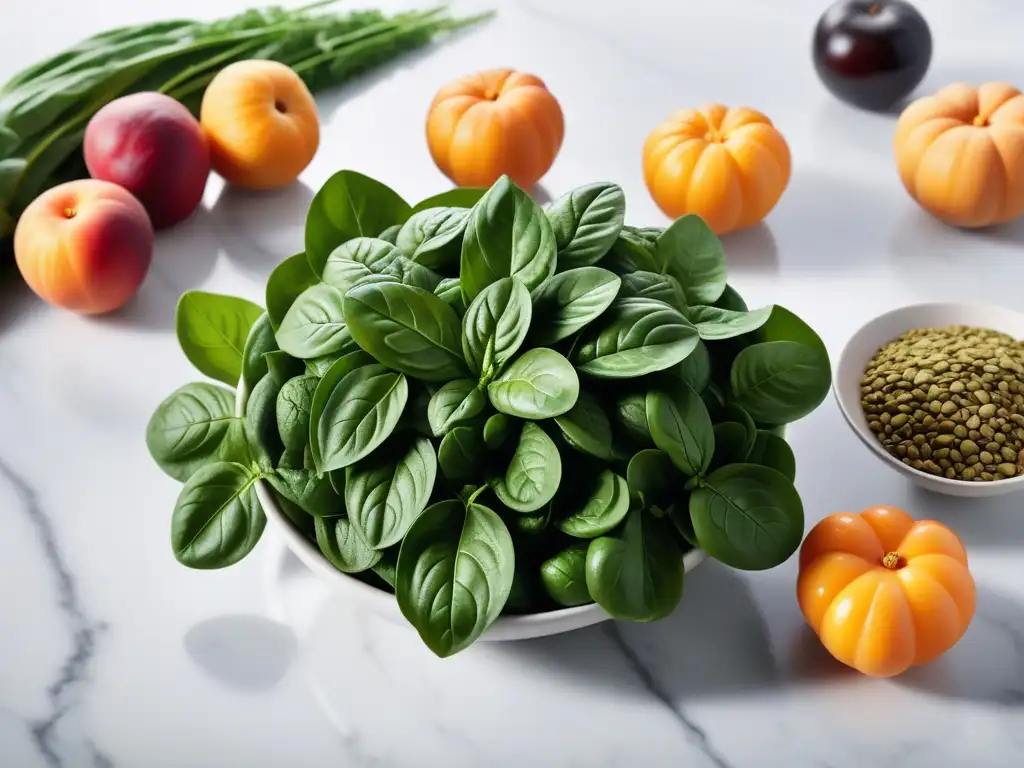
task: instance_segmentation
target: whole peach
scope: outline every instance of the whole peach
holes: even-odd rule
[[[48,303],[85,315],[102,314],[121,307],[136,293],[150,267],[154,244],[154,231],[143,205],[126,190],[110,182],[83,178],[59,185],[38,196],[22,213],[14,234],[14,253],[17,266],[31,290]]]
[[[155,228],[159,230],[177,223],[189,216],[200,204],[211,168],[210,152],[203,129],[186,107],[168,95],[152,92],[140,92],[116,99],[103,107],[90,119],[84,135],[83,148],[87,167],[92,178],[113,182],[127,189],[143,204]]]

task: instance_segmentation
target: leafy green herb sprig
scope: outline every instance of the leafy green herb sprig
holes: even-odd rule
[[[237,562],[253,549],[266,523],[254,487],[266,482],[291,520],[338,570],[395,593],[401,611],[433,652],[444,657],[470,646],[501,614],[532,613],[595,602],[616,619],[653,621],[671,614],[683,595],[685,552],[696,546],[732,568],[769,569],[791,557],[802,539],[805,515],[794,482],[796,466],[781,428],[811,413],[829,392],[830,368],[826,349],[813,329],[780,305],[751,309],[728,283],[722,244],[699,216],[686,215],[663,229],[626,226],[623,190],[609,182],[581,186],[543,209],[506,177],[487,190],[454,189],[411,207],[390,187],[348,169],[332,176],[311,201],[303,251],[283,261],[267,279],[265,309],[239,298],[189,290],[178,304],[177,331],[185,355],[207,377],[248,392],[243,416],[235,415],[233,390],[212,382],[187,383],[159,406],[147,429],[148,448],[161,469],[184,484],[172,516],[172,546],[178,561],[193,568],[218,568]]]

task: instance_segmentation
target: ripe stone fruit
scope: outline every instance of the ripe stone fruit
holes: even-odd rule
[[[459,187],[489,187],[503,175],[509,176],[515,184],[527,190],[532,189],[551,167],[561,147],[564,136],[564,117],[559,103],[540,79],[533,75],[509,69],[491,69],[457,79],[443,86],[435,96],[428,111],[426,133],[429,150],[436,166]]]
[[[145,208],[155,229],[163,229],[186,219],[200,204],[210,171],[210,158],[206,140],[199,123],[183,105],[171,97],[156,92],[141,92],[119,98],[102,107],[89,122],[85,132],[83,146],[86,165],[93,178],[118,184],[133,194]]]
[[[104,314],[122,306],[135,294],[148,271],[153,253],[154,231],[143,205],[128,191],[114,183],[92,179],[80,179],[53,187],[34,200],[21,215],[14,236],[14,251],[16,263],[29,288],[47,303],[85,315]]]
[[[851,105],[870,110],[883,110],[892,106],[910,93],[922,80],[929,66],[932,53],[932,38],[928,24],[912,4],[898,0],[842,0],[829,7],[819,19],[813,38],[813,59],[818,76],[833,95]]]
[[[319,122],[315,102],[308,88],[296,72],[283,63],[266,60],[247,60],[231,64],[217,74],[205,90],[200,110],[200,121],[209,138],[213,169],[228,182],[239,187],[253,189],[273,189],[293,182],[314,158],[319,145]]]

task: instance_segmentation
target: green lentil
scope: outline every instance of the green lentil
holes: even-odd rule
[[[869,427],[886,451],[916,470],[961,481],[992,481],[1024,475],[1024,342],[990,329],[958,325],[946,327],[915,329],[884,345],[869,362],[861,380],[862,405]]]

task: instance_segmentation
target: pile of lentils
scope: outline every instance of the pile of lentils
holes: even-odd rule
[[[959,481],[995,481],[1024,474],[1021,452],[1024,440],[1024,343],[992,330],[959,325],[911,330],[881,348],[868,364],[861,382],[862,404],[870,428],[886,451],[913,469]]]

